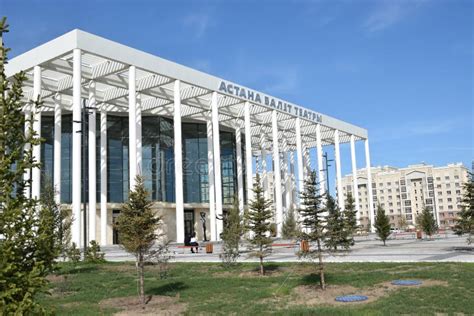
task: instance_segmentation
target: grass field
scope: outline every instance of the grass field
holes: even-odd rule
[[[261,277],[256,274],[257,264],[239,264],[236,268],[227,269],[218,264],[204,263],[172,263],[165,279],[160,278],[159,268],[155,266],[148,266],[146,274],[146,293],[155,297],[166,296],[171,300],[161,302],[166,311],[190,314],[231,314],[248,315],[263,314],[292,315],[313,314],[324,315],[353,315],[406,314],[426,315],[438,313],[455,314],[474,314],[474,264],[460,263],[360,263],[328,264],[326,275],[329,293],[323,294],[316,289],[319,279],[313,266],[305,263],[268,264],[269,275]],[[112,314],[120,310],[118,305],[105,304],[103,300],[110,298],[135,296],[137,292],[134,264],[129,263],[108,263],[98,265],[86,264],[61,266],[57,274],[51,276],[51,295],[43,298],[44,302],[55,309],[58,315],[79,315]],[[334,303],[331,294],[336,293],[350,294],[349,292],[379,296],[379,298],[363,304]],[[395,279],[420,279],[430,286],[418,287],[406,287],[389,290],[386,283]],[[325,303],[315,302],[322,296],[330,297]]]

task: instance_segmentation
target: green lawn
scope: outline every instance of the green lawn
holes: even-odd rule
[[[313,266],[301,263],[268,264],[270,275],[263,277],[256,276],[252,271],[256,270],[256,264],[242,264],[231,270],[223,268],[220,264],[190,263],[172,263],[166,279],[161,279],[157,266],[147,266],[146,281],[146,294],[177,297],[180,303],[187,303],[187,314],[262,314],[299,315],[303,314],[334,315],[358,314],[363,315],[396,314],[409,314],[426,315],[438,313],[454,314],[459,313],[474,314],[474,264],[460,263],[421,263],[411,264],[389,263],[344,263],[327,265],[326,280],[329,285],[351,285],[362,290],[380,283],[397,279],[417,279],[445,281],[446,285],[416,288],[401,288],[371,303],[356,305],[328,305],[308,306],[294,304],[295,298],[294,288],[303,285],[318,284],[319,278],[315,275]],[[47,305],[52,306],[58,315],[78,315],[111,314],[118,309],[103,308],[97,303],[106,298],[137,295],[134,265],[130,263],[108,263],[100,265],[82,264],[77,266],[62,265],[57,274],[62,276],[53,276],[51,286],[53,294],[43,299]]]

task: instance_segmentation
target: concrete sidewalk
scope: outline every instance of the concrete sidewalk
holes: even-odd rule
[[[414,239],[392,240],[387,241],[387,246],[383,246],[383,244],[380,240],[376,240],[375,235],[370,235],[366,237],[356,237],[356,243],[348,252],[334,253],[328,253],[324,255],[326,262],[474,262],[474,246],[468,246],[465,237],[460,237],[453,235],[449,235],[445,238],[430,240],[418,240]],[[170,247],[173,262],[220,262],[219,253],[221,253],[221,243],[214,243],[214,254],[206,254],[204,248],[201,248],[199,253],[192,254],[189,248],[178,248],[179,245],[173,243]],[[299,261],[297,254],[299,247],[292,248],[279,246],[273,248],[273,253],[265,260],[269,262],[292,262]],[[105,258],[109,261],[134,261],[134,257],[128,254],[118,246],[109,246],[101,248],[106,254]],[[243,262],[255,262],[256,258],[248,258],[245,244],[241,248],[242,254],[238,261]],[[291,243],[291,241],[285,240],[276,240],[274,243],[280,244]]]

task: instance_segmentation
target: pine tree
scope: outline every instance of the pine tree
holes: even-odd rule
[[[385,247],[386,241],[390,234],[390,221],[388,216],[386,215],[384,210],[380,204],[377,206],[377,210],[376,215],[374,226],[376,231],[377,236],[383,241]]]
[[[344,224],[346,231],[347,236],[347,240],[350,245],[354,245],[354,236],[357,231],[360,228],[357,224],[357,211],[355,207],[355,201],[351,193],[348,193],[346,200],[345,207],[343,212],[344,218]]]
[[[6,80],[5,66],[9,49],[3,46],[3,35],[9,30],[4,17],[0,22],[0,234],[2,238],[0,242],[0,313],[9,315],[42,314],[47,311],[37,301],[38,294],[45,291],[47,283],[46,276],[50,272],[53,261],[44,247],[49,244],[50,237],[44,228],[45,221],[40,222],[39,205],[38,200],[29,198],[25,193],[31,188],[31,180],[25,180],[24,174],[41,166],[32,156],[32,147],[41,145],[41,140],[32,128],[33,122],[32,116],[26,117],[22,111],[24,106],[22,86],[27,79],[23,71]],[[38,96],[34,96],[35,100],[31,101],[28,106],[32,112],[38,111],[41,103]],[[25,122],[29,126],[25,133]]]
[[[429,208],[425,206],[422,211],[420,218],[418,221],[423,232],[431,238],[432,235],[437,231],[438,227],[435,219],[433,215],[433,214]]]
[[[318,258],[318,263],[320,278],[320,283],[321,289],[325,290],[325,283],[324,264],[322,254],[322,247],[325,238],[324,229],[325,220],[323,215],[324,211],[321,204],[321,197],[317,188],[316,172],[312,171],[304,183],[304,189],[301,195],[301,204],[302,206],[298,211],[300,215],[302,229],[301,238],[309,242],[315,242],[317,246],[315,249],[311,248],[306,252],[300,252],[300,256],[312,259]]]
[[[460,236],[466,234],[468,235],[467,239],[467,243],[470,244],[474,241],[474,182],[474,178],[472,174],[469,174],[469,180],[463,186],[463,190],[462,209],[456,222],[454,229],[455,233]]]
[[[346,230],[345,223],[343,215],[334,198],[327,193],[326,198],[325,212],[327,213],[326,222],[325,233],[325,237],[324,243],[325,247],[332,251],[336,251],[338,247],[342,247],[345,249],[349,249],[351,242],[348,234],[348,230]]]
[[[129,192],[128,201],[123,204],[121,212],[117,219],[115,226],[120,236],[120,243],[125,250],[135,256],[138,277],[139,279],[139,296],[141,304],[146,304],[144,289],[144,269],[145,263],[153,253],[151,249],[154,244],[160,236],[155,232],[161,227],[161,219],[152,208],[152,202],[148,197],[149,195],[145,187],[143,177],[137,175],[135,188]]]
[[[293,239],[297,237],[298,233],[297,222],[295,217],[295,213],[292,207],[288,211],[282,226],[282,237],[285,239]]]
[[[272,239],[269,237],[270,233],[271,218],[274,216],[271,207],[272,203],[264,197],[259,174],[257,173],[256,179],[253,188],[254,196],[254,200],[250,202],[249,210],[246,215],[246,227],[251,232],[248,239],[249,243],[250,256],[259,258],[260,266],[260,274],[263,275],[265,274],[263,262],[264,258],[271,254],[271,249]]]
[[[239,256],[239,245],[240,239],[243,233],[242,221],[238,204],[238,199],[234,199],[234,203],[232,208],[228,212],[224,222],[224,227],[221,236],[223,243],[223,249],[220,257],[223,262],[225,266],[230,266],[234,264]]]
[[[38,260],[42,261],[47,269],[52,270],[56,260],[63,251],[67,237],[68,232],[67,231],[69,223],[68,218],[68,212],[61,209],[60,205],[55,202],[55,190],[49,178],[45,177],[45,184],[42,188],[40,203],[40,207],[38,219],[39,221],[36,242],[38,245],[37,250],[38,256]]]

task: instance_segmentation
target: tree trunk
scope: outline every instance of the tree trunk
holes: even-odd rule
[[[324,267],[322,255],[322,252],[321,247],[320,240],[318,237],[317,241],[318,253],[319,264],[320,274],[320,281],[321,289],[324,290],[325,290],[325,284]]]
[[[138,262],[139,268],[139,289],[140,301],[142,305],[145,305],[144,283],[144,267],[143,256],[141,253],[139,256],[139,264]]]
[[[264,247],[260,246],[260,257],[259,255],[260,263],[260,273],[263,277],[264,273],[263,258],[263,248]]]
[[[387,240],[383,239],[384,246],[386,246],[386,241]]]

